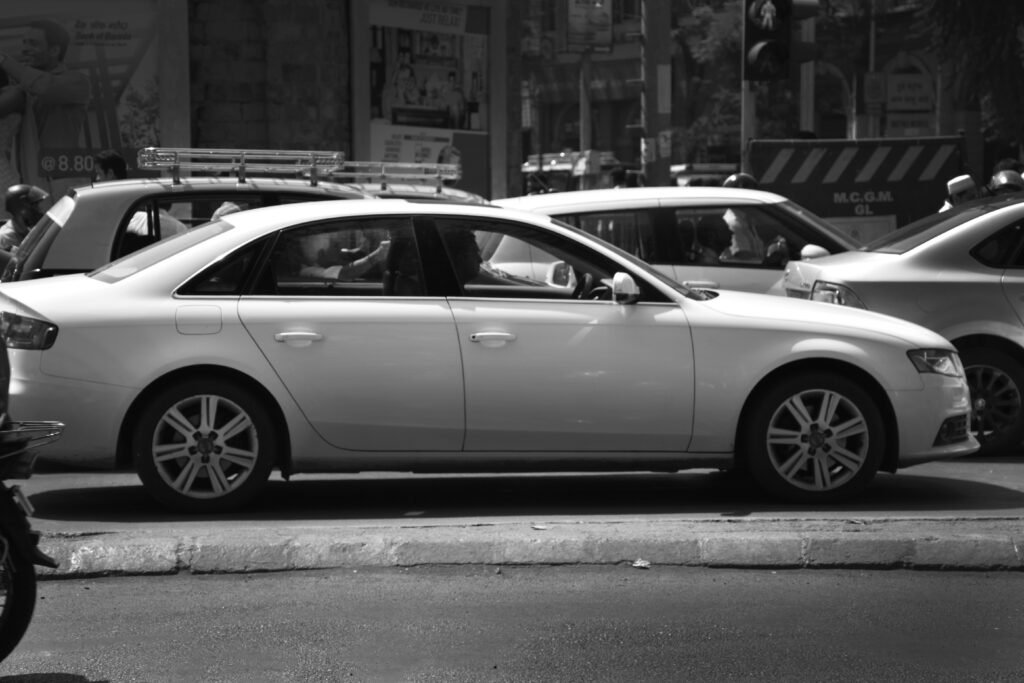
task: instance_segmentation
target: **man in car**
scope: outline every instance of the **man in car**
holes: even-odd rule
[[[731,240],[729,246],[719,255],[722,262],[735,261],[753,263],[761,263],[765,255],[765,249],[763,243],[757,235],[747,216],[743,213],[729,209],[722,215],[731,233]]]

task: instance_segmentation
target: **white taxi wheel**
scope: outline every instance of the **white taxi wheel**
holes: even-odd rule
[[[864,489],[876,474],[884,452],[886,434],[882,417],[871,396],[855,381],[839,375],[820,373],[805,373],[782,380],[757,396],[746,425],[742,427],[742,453],[751,474],[759,486],[771,494],[793,502],[831,502],[845,499]]]
[[[137,472],[148,492],[165,506],[184,512],[207,512],[234,509],[249,501],[263,489],[273,468],[276,439],[272,422],[264,405],[235,383],[221,380],[194,380],[173,384],[153,397],[144,409],[135,429],[133,444]]]

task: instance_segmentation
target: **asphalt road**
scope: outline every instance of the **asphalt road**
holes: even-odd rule
[[[444,681],[448,683],[506,681],[793,681],[1006,682],[1024,680],[1024,607],[1018,598],[1024,589],[1024,573],[873,571],[750,571],[702,568],[556,567],[438,568],[345,570],[237,576],[177,576],[44,582],[36,615],[25,640],[0,669],[1,680],[49,683],[200,681]]]

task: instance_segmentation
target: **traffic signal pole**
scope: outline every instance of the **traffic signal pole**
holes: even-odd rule
[[[788,81],[797,65],[814,59],[814,22],[805,22],[799,41],[793,35],[797,22],[813,18],[819,10],[819,0],[744,0],[741,23],[743,55],[742,60],[741,123],[741,169],[750,172],[747,156],[748,143],[756,134],[756,102],[753,87],[754,82]],[[813,130],[813,66],[801,70],[801,91],[800,128]]]

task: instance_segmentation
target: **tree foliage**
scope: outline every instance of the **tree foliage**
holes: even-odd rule
[[[921,29],[931,37],[934,53],[948,56],[956,95],[961,105],[974,102],[980,105],[986,128],[991,137],[1018,142],[1024,141],[1024,88],[1020,87],[1024,80],[1024,4],[1018,0],[1011,2],[981,2],[977,0],[923,0],[918,16]]]

